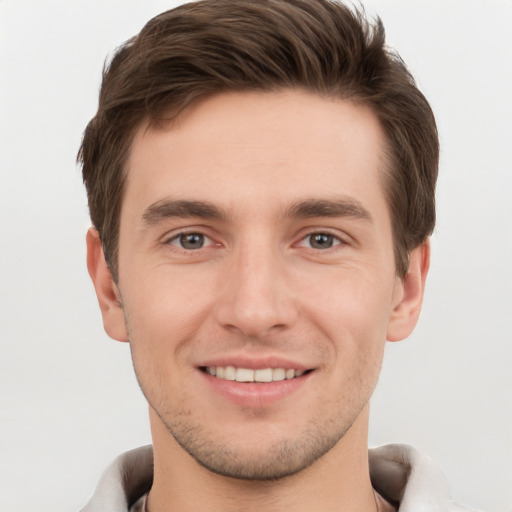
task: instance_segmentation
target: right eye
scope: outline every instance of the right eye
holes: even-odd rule
[[[181,233],[171,238],[167,243],[188,251],[201,249],[206,246],[212,245],[213,241],[208,237],[202,233],[192,232],[187,233]]]

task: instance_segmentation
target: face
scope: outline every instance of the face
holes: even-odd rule
[[[127,167],[128,182],[120,219],[119,280],[112,288],[117,300],[103,309],[106,331],[119,340],[129,339],[136,373],[155,420],[197,461],[216,473],[242,478],[274,478],[299,472],[334,448],[364,411],[377,379],[386,338],[397,339],[414,324],[400,315],[412,293],[396,275],[390,217],[381,183],[385,166],[383,133],[374,114],[364,106],[295,91],[276,93],[221,94],[190,107],[171,128],[154,130],[143,127],[136,133]]]

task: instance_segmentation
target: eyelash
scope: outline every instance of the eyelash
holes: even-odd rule
[[[195,235],[203,238],[204,241],[208,240],[210,242],[207,246],[215,245],[220,247],[220,244],[214,242],[211,237],[199,231],[184,231],[179,233],[178,233],[167,239],[164,243],[167,245],[172,245],[183,251],[190,252],[194,252],[204,248],[205,246],[204,244],[199,247],[194,249],[186,248],[181,245],[184,237]]]
[[[308,233],[303,237],[300,240],[296,245],[301,246],[308,240],[311,245],[311,239],[316,236],[319,237],[319,236],[331,238],[332,245],[325,248],[317,248],[309,246],[307,248],[320,251],[325,251],[329,249],[332,249],[341,245],[345,245],[347,243],[339,236],[334,234],[327,230],[321,230]]]

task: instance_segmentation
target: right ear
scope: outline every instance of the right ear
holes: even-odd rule
[[[87,245],[87,263],[88,271],[94,286],[102,315],[104,328],[108,336],[118,341],[127,342],[128,336],[120,294],[117,286],[114,281],[110,270],[106,262],[101,242],[98,231],[94,228],[90,228],[87,233],[86,239]]]

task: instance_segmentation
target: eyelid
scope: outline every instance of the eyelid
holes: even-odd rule
[[[213,246],[221,246],[220,243],[215,241],[214,237],[209,234],[207,229],[201,226],[191,226],[186,228],[179,228],[170,232],[166,233],[161,239],[161,244],[166,245],[171,245],[187,252],[193,252],[180,247],[178,244],[172,244],[173,241],[178,240],[181,236],[185,235],[194,234],[202,235],[205,239],[205,241],[209,241],[201,249]],[[200,249],[198,249],[195,251],[199,251]]]
[[[335,248],[342,245],[345,245],[344,241],[338,237],[330,233],[326,232],[319,232],[317,233],[311,233],[307,235],[300,240],[297,245],[300,247],[304,247],[308,249],[316,251],[325,252]],[[321,248],[316,247],[312,247],[308,241],[311,237],[315,235],[319,235],[319,234],[331,236],[333,239],[333,245],[329,247]]]
[[[160,235],[160,241],[163,243],[171,239],[184,234],[188,234],[195,233],[200,234],[211,237],[209,229],[203,225],[190,224],[190,225],[180,223],[174,227],[166,228],[162,235]]]
[[[294,245],[297,246],[304,246],[303,243],[311,236],[319,234],[323,234],[331,236],[338,242],[333,247],[337,247],[340,245],[349,245],[351,238],[348,234],[329,228],[315,227],[313,228],[309,228],[299,235],[298,240]],[[320,250],[312,248],[310,249],[316,250]],[[326,249],[322,249],[323,251],[328,250]]]
[[[213,235],[209,233],[209,229],[203,226],[191,226],[176,229],[166,233],[161,239],[160,243],[163,245],[172,245],[187,252],[192,252],[189,250],[180,248],[178,244],[171,244],[172,241],[178,240],[180,236],[190,234],[199,234],[205,237],[206,245],[200,249],[204,249],[212,246],[221,247],[223,244],[215,239]],[[337,229],[314,226],[303,229],[295,238],[297,240],[291,245],[305,247],[304,242],[310,237],[316,234],[324,234],[332,236],[336,242],[330,249],[343,245],[348,245],[355,241],[350,235]],[[310,247],[309,248],[316,251],[325,251],[328,249],[317,249]]]
[[[198,249],[194,250],[199,250],[210,246],[214,244],[213,240],[208,236],[203,233],[194,231],[190,231],[192,232],[182,232],[171,237],[166,243],[171,245],[175,245],[174,244],[173,242],[178,241],[180,240],[182,236],[189,235],[199,235],[203,237],[205,242],[203,246]],[[184,249],[185,248],[181,247],[177,244],[176,244],[180,249]]]

